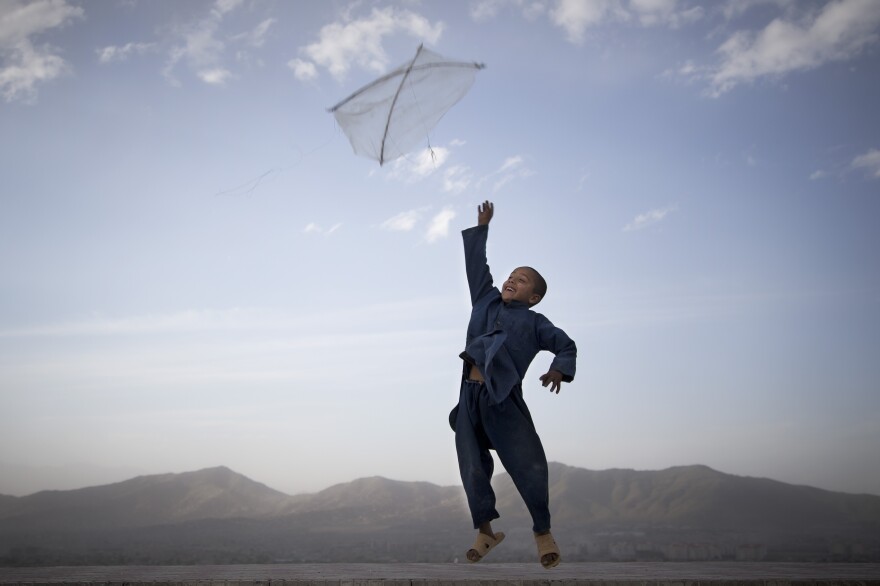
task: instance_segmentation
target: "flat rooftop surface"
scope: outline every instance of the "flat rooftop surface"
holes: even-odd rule
[[[776,586],[789,583],[880,584],[880,564],[838,563],[706,562],[627,562],[563,563],[548,571],[537,564],[484,563],[428,564],[396,563],[163,566],[0,567],[0,584],[212,584],[234,583],[241,586],[248,584],[330,584],[338,586],[378,586],[382,584],[428,586],[484,586],[489,583],[527,586],[552,584],[557,586],[593,583],[608,586],[616,584],[665,584],[683,586],[701,583]]]

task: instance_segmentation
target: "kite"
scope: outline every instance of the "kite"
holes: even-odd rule
[[[412,60],[358,90],[327,111],[333,113],[337,122],[347,136],[355,153],[377,160],[380,165],[405,155],[419,143],[439,121],[447,111],[465,95],[473,84],[477,71],[486,66],[480,63],[450,60],[419,45]]]

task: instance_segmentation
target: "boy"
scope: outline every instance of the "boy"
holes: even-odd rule
[[[540,377],[543,386],[558,394],[562,382],[572,382],[575,373],[576,345],[568,336],[542,315],[529,310],[546,295],[546,283],[539,273],[530,267],[517,267],[499,290],[494,287],[486,258],[488,227],[494,213],[494,205],[486,200],[478,209],[478,225],[463,231],[466,267],[472,305],[465,350],[461,355],[464,363],[459,403],[450,414],[450,423],[454,430],[460,472],[477,536],[473,547],[465,554],[470,562],[478,562],[504,538],[504,534],[493,532],[490,522],[499,517],[491,484],[494,462],[489,450],[494,449],[518,490],[530,512],[541,565],[549,569],[560,563],[560,552],[550,532],[547,459],[522,395],[522,380],[531,361],[542,349],[556,354],[548,372]]]

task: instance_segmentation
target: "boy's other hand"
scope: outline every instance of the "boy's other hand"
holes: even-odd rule
[[[550,391],[558,394],[560,390],[563,379],[563,374],[560,372],[555,370],[551,370],[539,377],[544,388],[550,385]]]
[[[494,205],[490,201],[486,200],[482,205],[478,206],[478,225],[488,225],[493,217],[494,211]]]

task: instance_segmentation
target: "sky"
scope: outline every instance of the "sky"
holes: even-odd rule
[[[278,490],[296,495],[367,476],[460,485],[448,413],[457,401],[469,305],[460,231],[474,225],[480,201],[495,202],[487,255],[497,283],[518,265],[535,266],[549,282],[548,294],[536,308],[578,343],[577,375],[557,396],[539,385],[553,355],[539,353],[524,381],[524,392],[549,459],[580,468],[654,470],[701,463],[725,473],[880,496],[880,3],[873,0],[594,0],[350,1],[206,0],[0,0],[0,493],[20,495],[223,465]],[[485,64],[468,92],[408,155],[384,164],[356,154],[328,109],[369,81],[412,59],[420,43],[448,58]]]

